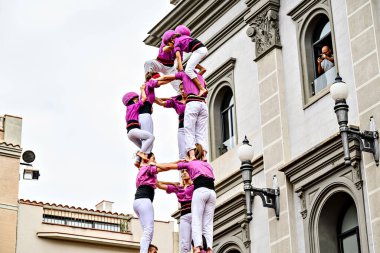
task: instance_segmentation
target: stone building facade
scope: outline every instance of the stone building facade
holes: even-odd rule
[[[109,209],[103,210],[97,206],[96,210],[51,203],[45,203],[20,199],[19,204],[19,210],[17,232],[17,250],[12,252],[20,253],[31,252],[30,249],[34,252],[54,252],[58,253],[62,252],[85,253],[110,252],[125,252],[136,253],[140,252],[140,239],[142,232],[139,220],[132,215],[113,212]],[[174,231],[174,226],[173,222],[159,221],[154,221],[155,237],[152,243],[156,245],[160,252],[178,252],[178,233]]]
[[[96,205],[96,210],[70,206],[18,199],[19,184],[21,177],[20,159],[22,152],[21,141],[22,119],[15,116],[5,115],[0,117],[0,253],[53,252],[57,253],[64,252],[80,253],[113,252],[126,252],[135,253],[139,252],[142,232],[139,219],[130,214],[125,214],[112,212],[112,202],[103,201]],[[178,232],[174,231],[174,222],[154,220],[155,237],[152,243],[159,247],[160,252],[178,252],[179,247],[178,240]]]
[[[209,109],[209,154],[216,176],[217,205],[214,220],[214,252],[322,252],[380,252],[380,171],[371,154],[361,152],[359,142],[350,139],[351,165],[346,167],[343,158],[343,149],[329,88],[338,72],[349,87],[349,124],[363,130],[368,129],[370,115],[374,117],[376,124],[380,126],[380,70],[379,66],[380,26],[380,2],[375,0],[292,0],[288,1],[272,0],[195,0],[172,1],[175,7],[149,31],[145,43],[151,46],[159,46],[162,33],[181,24],[187,25],[192,31],[192,36],[204,42],[210,53],[201,64],[208,69],[205,75],[209,91],[207,104]],[[278,221],[273,210],[264,208],[260,199],[256,198],[253,204],[253,219],[249,223],[245,215],[245,203],[237,148],[246,135],[255,148],[253,183],[256,187],[272,187],[272,175],[277,175],[280,189],[280,216]],[[324,46],[328,47],[334,60],[333,67],[319,74],[317,61]]]
[[[18,192],[20,159],[22,150],[21,147],[21,136],[22,120],[21,118],[9,115],[0,116],[0,236],[1,240],[0,247],[0,252],[15,252],[16,248],[16,230],[18,211]]]

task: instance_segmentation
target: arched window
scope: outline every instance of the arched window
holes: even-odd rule
[[[314,66],[313,71],[314,75],[311,87],[311,95],[315,95],[321,91],[329,84],[333,83],[336,76],[335,63],[333,45],[332,40],[330,23],[328,18],[324,15],[318,15],[315,19],[315,23],[313,29],[313,33],[309,33],[312,37],[312,42],[313,62]]]
[[[222,154],[228,150],[228,149],[233,147],[234,143],[233,141],[234,131],[233,121],[234,117],[234,105],[232,91],[229,89],[224,95],[221,105],[220,111],[221,121],[221,130],[222,128],[221,135],[222,133],[221,140],[222,140],[221,147],[221,154]]]
[[[209,110],[209,158],[211,161],[217,158],[233,148],[236,144],[237,128],[236,129],[234,87],[234,69],[236,58],[230,58],[208,75],[206,79],[209,92],[208,95],[207,102]]]
[[[304,103],[306,106],[314,102],[329,92],[328,86],[334,82],[337,71],[337,63],[334,39],[334,32],[333,25],[331,21],[331,8],[329,4],[324,4],[323,1],[313,1],[313,3],[305,5],[303,1],[288,14],[296,21],[300,56],[300,65],[304,98]]]
[[[318,227],[318,233],[320,252],[329,253],[356,253],[360,252],[358,218],[355,203],[349,194],[343,192],[339,192],[332,195],[325,203],[321,211]]]
[[[225,86],[217,93],[217,100],[215,101],[214,108],[215,115],[218,119],[214,122],[218,125],[215,125],[215,134],[220,136],[215,136],[217,141],[216,145],[217,145],[218,152],[217,157],[225,153],[231,149],[235,146],[234,135],[234,103],[232,90],[229,86]]]
[[[342,218],[341,225],[338,231],[338,236],[340,251],[340,253],[353,253],[360,252],[360,246],[359,229],[358,224],[357,213],[355,205],[351,204],[348,208],[344,214]]]

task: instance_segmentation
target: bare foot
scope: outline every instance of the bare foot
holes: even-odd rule
[[[201,96],[206,96],[208,94],[208,90],[204,88],[202,89],[201,89],[198,95],[198,96],[203,97]]]
[[[207,253],[212,253],[213,252],[212,249],[209,248],[206,252]]]
[[[148,160],[147,154],[146,154],[141,151],[139,151],[135,154],[140,157],[145,161]]]
[[[196,247],[193,249],[193,253],[200,253],[201,252],[200,247]]]

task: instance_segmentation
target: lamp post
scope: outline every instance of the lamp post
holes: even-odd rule
[[[335,103],[334,109],[336,114],[343,145],[344,155],[344,162],[348,167],[351,163],[351,162],[348,137],[356,138],[360,144],[360,150],[363,151],[372,153],[377,166],[379,165],[379,142],[378,140],[379,136],[375,123],[373,116],[370,117],[370,130],[368,131],[361,132],[348,126],[348,113],[349,107],[346,102],[348,95],[348,86],[342,79],[338,74],[336,78],[334,83],[331,85],[330,90],[331,95]]]
[[[244,144],[239,147],[238,152],[238,156],[242,164],[241,165],[240,169],[242,176],[244,187],[246,204],[247,212],[246,212],[249,223],[252,219],[252,205],[254,197],[257,195],[262,199],[263,207],[274,208],[277,219],[279,221],[280,205],[279,199],[280,191],[278,185],[277,178],[274,174],[273,179],[273,188],[257,188],[252,186],[252,177],[253,167],[251,162],[254,156],[254,152],[253,148],[249,143],[249,142],[245,136],[243,143]]]
[[[28,150],[23,153],[22,158],[24,162],[20,163],[22,165],[26,166],[23,171],[23,179],[26,180],[38,180],[40,175],[39,171],[38,169],[34,169],[31,163],[35,160],[35,155],[33,151]]]

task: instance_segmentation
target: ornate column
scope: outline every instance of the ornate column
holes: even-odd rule
[[[287,118],[284,81],[283,76],[283,66],[279,27],[279,17],[278,13],[280,6],[280,0],[247,0],[246,3],[249,9],[249,13],[243,18],[248,25],[247,34],[254,42],[256,49],[256,57],[254,60],[257,64],[258,80],[260,100],[261,124],[263,148],[264,170],[267,187],[272,187],[272,176],[277,175],[281,193],[280,198],[281,208],[280,219],[278,221],[273,210],[268,208],[269,238],[268,252],[276,253],[279,252],[296,252],[295,234],[295,230],[294,222],[291,221],[291,217],[295,217],[293,207],[292,192],[287,185],[285,175],[277,170],[287,161],[289,161]],[[257,229],[251,227],[251,233],[260,233]],[[254,240],[251,245],[255,245]],[[253,216],[255,220],[255,214]]]
[[[246,3],[250,11],[244,18],[245,22],[250,26],[247,30],[247,34],[256,45],[256,57],[255,61],[257,61],[275,48],[281,48],[280,36],[279,31],[279,21],[278,12],[280,5],[280,0],[248,0]]]

